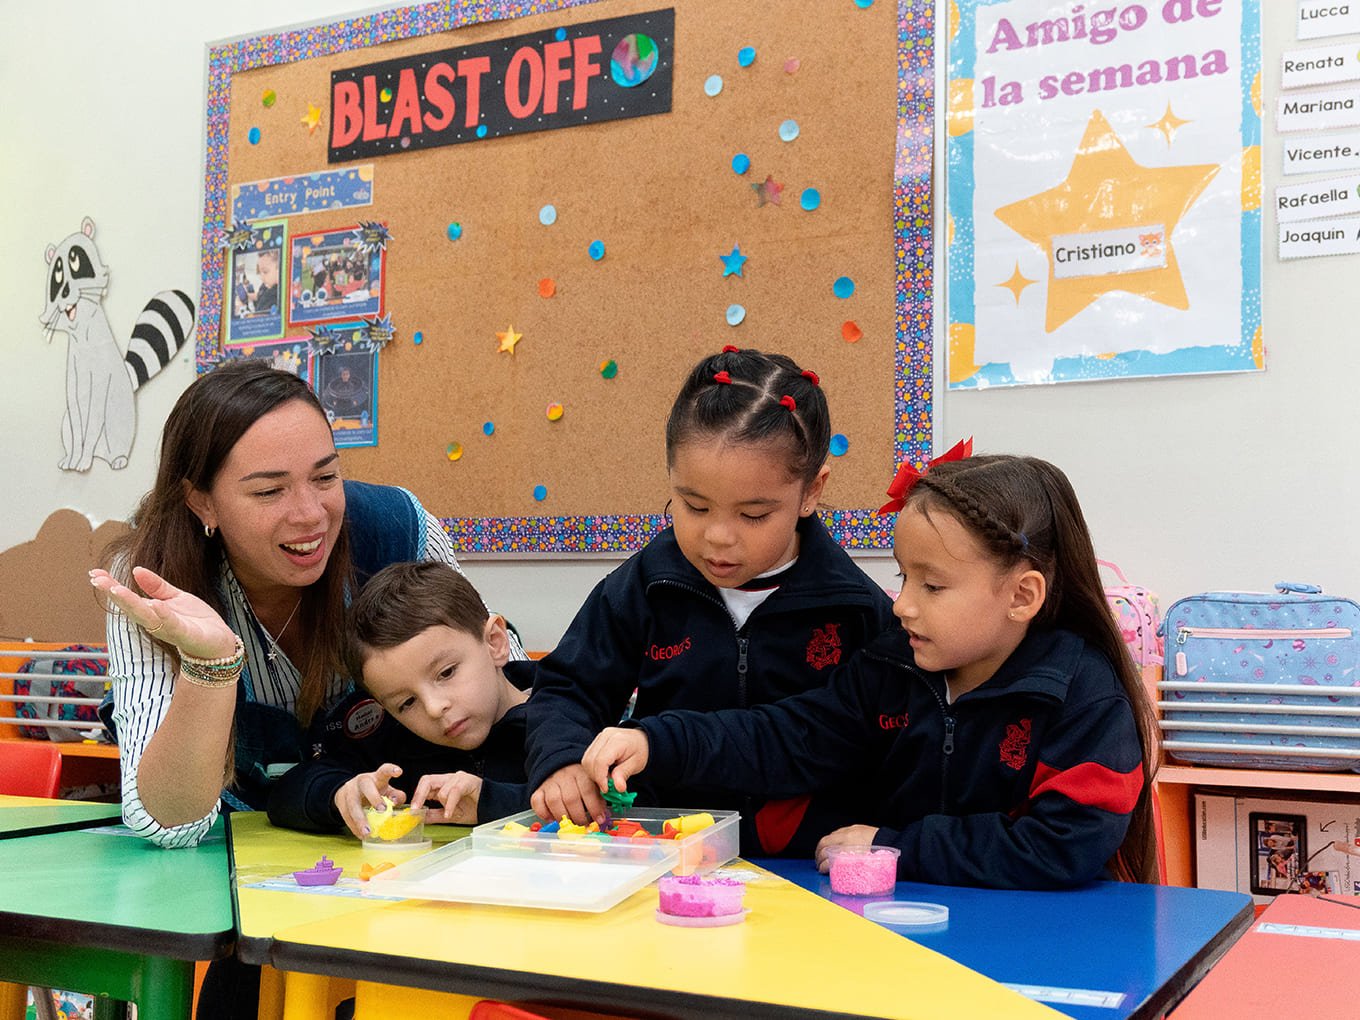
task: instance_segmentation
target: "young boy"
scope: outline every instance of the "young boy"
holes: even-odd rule
[[[534,662],[509,661],[509,637],[502,617],[489,615],[479,595],[465,578],[443,562],[394,563],[369,580],[350,608],[350,672],[364,684],[313,725],[313,758],[291,769],[276,783],[268,805],[269,820],[277,825],[309,831],[333,831],[344,825],[359,838],[366,836],[365,807],[381,807],[383,797],[418,808],[431,801],[443,806],[429,811],[428,821],[474,824],[529,808],[524,761],[525,707],[533,677]]]

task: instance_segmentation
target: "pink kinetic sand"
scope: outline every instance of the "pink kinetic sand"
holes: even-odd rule
[[[895,887],[899,852],[896,848],[865,846],[832,847],[828,852],[830,860],[830,882],[833,893],[845,895],[876,895],[892,893]]]
[[[728,878],[706,878],[696,875],[680,877],[667,876],[659,880],[659,905],[661,914],[680,917],[712,917],[740,914],[745,888],[743,882]]]

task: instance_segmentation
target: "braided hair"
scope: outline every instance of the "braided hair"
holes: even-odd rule
[[[728,347],[718,354],[705,357],[690,371],[674,403],[666,425],[667,465],[672,468],[677,448],[697,439],[721,438],[734,443],[781,445],[787,452],[790,473],[808,485],[814,481],[828,455],[830,432],[829,410],[816,374],[802,369],[785,355]]]
[[[991,455],[933,464],[912,488],[905,505],[928,515],[935,510],[951,514],[975,536],[1004,572],[1026,562],[1043,575],[1047,588],[1045,601],[1031,626],[1071,630],[1101,652],[1111,663],[1131,704],[1143,754],[1143,786],[1124,842],[1113,864],[1115,872],[1127,880],[1156,883],[1158,872],[1151,796],[1159,749],[1158,723],[1140,674],[1121,635],[1103,591],[1089,530],[1070,482],[1059,468],[1039,458]]]

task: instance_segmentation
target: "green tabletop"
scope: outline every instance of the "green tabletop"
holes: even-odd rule
[[[41,834],[0,840],[0,980],[65,988],[136,1003],[144,1017],[189,1017],[192,999],[194,962],[228,956],[233,946],[234,925],[223,823],[219,820],[202,845],[168,851],[135,836],[121,826]]]
[[[116,821],[120,820],[120,806],[115,804],[54,800],[0,795],[0,839],[77,829]]]

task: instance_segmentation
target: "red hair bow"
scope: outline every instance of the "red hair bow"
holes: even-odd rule
[[[738,353],[740,349],[738,347],[731,345],[725,345],[722,349],[722,353]]]
[[[805,370],[801,372],[802,377],[810,381],[813,386],[815,387],[819,386],[820,382],[818,375],[813,370]]]
[[[919,479],[927,473],[931,465],[945,462],[962,460],[971,456],[973,440],[969,438],[959,442],[948,451],[931,461],[919,472],[908,462],[904,462],[898,469],[886,492],[892,499],[878,510],[879,515],[901,511],[911,490]]]
[[[721,384],[731,384],[731,378],[729,372],[725,370],[714,373],[713,382]]]
[[[780,398],[779,403],[791,412],[795,412],[797,407],[795,399],[789,395],[785,395]]]

